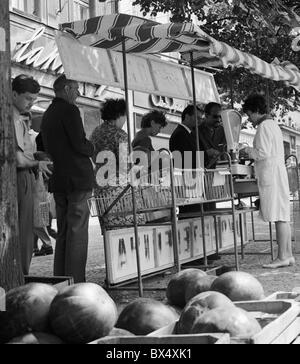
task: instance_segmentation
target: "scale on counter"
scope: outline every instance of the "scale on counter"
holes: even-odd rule
[[[221,115],[227,144],[227,151],[230,155],[232,161],[231,172],[234,178],[234,188],[235,192],[240,196],[253,196],[258,194],[257,180],[255,178],[254,168],[252,160],[240,159],[239,156],[239,144],[242,122],[242,117],[240,113],[232,109],[222,111]],[[223,165],[224,167],[224,162],[220,161],[217,165]]]

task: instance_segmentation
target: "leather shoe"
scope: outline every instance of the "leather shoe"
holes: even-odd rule
[[[42,246],[40,250],[39,251],[35,253],[35,257],[41,256],[52,255],[53,253],[53,247],[51,246]]]

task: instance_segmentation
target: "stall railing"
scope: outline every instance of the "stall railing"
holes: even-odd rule
[[[177,242],[177,227],[175,228],[177,221],[178,207],[190,205],[199,205],[200,216],[202,221],[202,238],[204,261],[204,267],[208,267],[207,260],[205,236],[204,212],[203,205],[212,202],[217,202],[232,201],[232,207],[231,212],[235,220],[234,194],[233,183],[230,166],[224,168],[211,170],[199,169],[194,170],[180,169],[168,169],[160,170],[154,173],[146,174],[138,179],[133,185],[129,184],[123,188],[121,193],[115,194],[109,190],[105,191],[99,192],[88,201],[91,216],[98,217],[101,225],[104,237],[104,245],[108,244],[105,238],[106,232],[108,230],[123,228],[125,226],[115,225],[107,226],[103,227],[103,222],[106,217],[113,216],[128,216],[133,210],[131,189],[133,188],[135,193],[137,205],[137,214],[140,215],[149,213],[154,211],[167,210],[175,211],[176,216],[170,219],[170,214],[167,223],[172,224],[174,245],[174,256],[175,266],[180,266]],[[237,240],[235,228],[234,230],[235,268],[239,270],[237,247]],[[152,226],[152,222],[148,220],[142,223],[138,226]]]

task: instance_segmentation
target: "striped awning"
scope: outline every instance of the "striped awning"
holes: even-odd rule
[[[83,21],[61,24],[61,30],[69,33],[81,43],[87,46],[109,49],[115,51],[122,51],[122,44],[124,39],[127,53],[146,53],[151,54],[180,52],[185,59],[190,60],[190,52],[193,52],[195,64],[200,67],[242,67],[253,73],[275,81],[282,81],[300,91],[300,71],[296,66],[288,62],[281,63],[277,61],[271,64],[264,61],[253,55],[238,50],[230,46],[211,37],[203,31],[195,24],[191,22],[162,24],[146,19],[124,14],[115,14],[93,18]]]

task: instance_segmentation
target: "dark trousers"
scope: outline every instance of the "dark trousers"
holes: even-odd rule
[[[87,201],[92,195],[92,191],[77,191],[70,193],[55,193],[54,197],[56,205],[57,221],[57,236],[54,261],[54,276],[72,276],[75,283],[81,283],[86,281],[85,273],[88,249],[88,238],[89,216],[90,214]]]
[[[35,182],[35,178],[33,173],[28,170],[19,170],[17,174],[18,207],[19,231],[19,238],[21,250],[21,261],[23,273],[24,275],[28,275],[33,253],[34,236],[33,231],[33,193]]]

